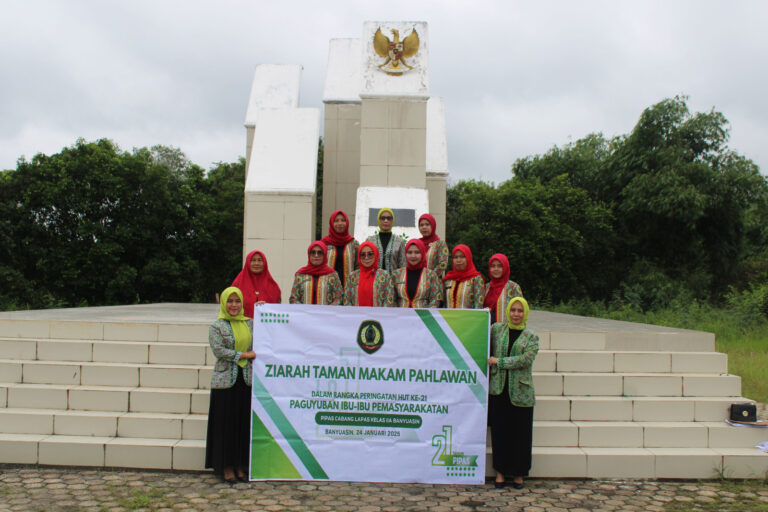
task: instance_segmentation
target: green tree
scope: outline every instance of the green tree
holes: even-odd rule
[[[571,185],[565,176],[558,176],[545,185],[537,179],[515,181],[510,180],[496,187],[491,184],[473,181],[463,181],[448,189],[447,240],[450,246],[463,242],[472,248],[475,264],[480,271],[487,272],[487,265],[492,254],[499,252],[506,254],[510,260],[511,278],[519,283],[527,296],[537,300],[558,301],[574,296],[600,296],[606,292],[608,272],[595,272],[596,268],[611,260],[610,248],[611,244],[610,212],[590,199],[583,189]]]
[[[37,155],[29,161],[19,160],[16,170],[3,172],[0,182],[0,239],[7,242],[0,251],[0,280],[9,284],[0,295],[4,307],[46,307],[54,305],[91,305],[167,301],[212,300],[214,293],[229,284],[240,264],[242,241],[243,191],[243,162],[217,165],[207,177],[204,170],[188,161],[180,150],[161,146],[122,151],[108,139],[89,143],[82,140],[54,155]]]

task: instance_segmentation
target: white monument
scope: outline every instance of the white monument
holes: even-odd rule
[[[258,65],[256,69],[246,117],[247,145],[244,215],[244,239],[243,256],[255,249],[261,250],[267,257],[270,272],[281,288],[283,301],[287,302],[296,269],[306,264],[308,246],[314,238],[317,155],[320,132],[320,110],[313,108],[298,108],[301,66]]]
[[[394,233],[420,237],[416,224],[420,214],[431,213],[436,218],[439,236],[445,237],[447,162],[444,104],[440,98],[429,98],[428,51],[428,28],[425,22],[364,22],[361,39],[331,39],[324,92],[323,228],[332,211],[343,209],[350,217],[350,231],[360,242],[377,230],[376,214],[382,206],[395,210]],[[259,65],[256,69],[246,115],[246,176],[243,256],[255,249],[263,250],[268,259],[270,271],[282,289],[283,301],[287,301],[295,271],[307,262],[306,249],[314,238],[316,169],[319,134],[319,109],[299,109],[299,87],[301,67],[296,65]]]

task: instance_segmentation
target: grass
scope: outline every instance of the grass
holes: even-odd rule
[[[720,307],[693,302],[685,304],[674,304],[667,308],[659,311],[640,312],[630,308],[610,308],[601,303],[586,301],[574,301],[546,309],[551,311],[595,317],[643,323],[710,332],[715,334],[716,350],[728,354],[728,373],[742,377],[742,396],[764,403],[768,402],[768,319],[761,315],[755,315],[753,310],[746,311],[738,305],[728,305]]]
[[[710,497],[706,500],[694,492],[680,494],[693,499],[693,501],[682,502],[678,501],[672,501],[665,504],[664,511],[669,512],[697,511],[704,512],[768,512],[768,503],[762,501],[757,493],[768,490],[768,475],[761,480],[722,480],[714,484],[707,482],[708,485],[714,485],[718,487],[718,491],[730,493],[733,497],[721,496],[719,493],[715,496]]]
[[[119,506],[128,510],[139,510],[141,509],[154,511],[160,508],[164,508],[168,505],[165,500],[162,492],[154,487],[152,487],[147,491],[143,491],[139,489],[134,489],[134,492],[129,497],[117,495],[116,489],[111,489],[112,493],[117,498]]]

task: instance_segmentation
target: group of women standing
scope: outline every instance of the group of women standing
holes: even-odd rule
[[[492,433],[493,465],[497,472],[496,487],[504,487],[506,474],[513,477],[512,485],[519,489],[531,466],[532,413],[535,401],[531,370],[538,348],[538,336],[526,326],[529,309],[518,284],[510,280],[510,263],[504,254],[494,254],[489,261],[489,283],[475,268],[470,248],[462,243],[449,252],[447,244],[436,234],[436,223],[433,215],[423,214],[417,223],[422,237],[406,241],[392,232],[394,211],[385,207],[378,214],[379,231],[360,245],[349,233],[349,219],[344,211],[336,211],[330,216],[328,236],[309,245],[307,264],[296,272],[289,300],[290,304],[317,304],[383,307],[436,308],[487,308],[491,314],[491,356],[488,361],[490,371],[489,424]],[[243,269],[221,296],[221,313],[210,329],[209,340],[216,358],[213,376],[205,463],[229,482],[246,478],[248,428],[250,405],[250,363],[255,356],[250,335],[255,305],[281,302],[281,290],[269,272],[265,255],[258,250],[247,255]],[[452,267],[448,271],[449,254]]]

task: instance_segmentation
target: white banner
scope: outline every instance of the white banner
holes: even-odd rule
[[[250,479],[255,480],[279,479],[483,484],[485,475],[489,314],[484,310],[455,310],[287,305],[268,304],[255,308],[253,340],[256,353],[253,378]]]

